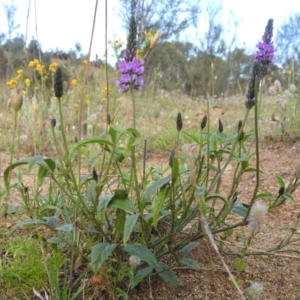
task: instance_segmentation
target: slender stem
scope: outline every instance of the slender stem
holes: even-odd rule
[[[107,119],[106,124],[106,132],[107,134],[108,130],[111,120],[110,119],[110,112],[109,85],[108,66],[108,48],[107,50],[108,39],[107,32],[108,26],[107,21],[108,23],[108,5],[107,0],[105,2],[105,69],[106,87],[106,98],[107,102],[106,107],[106,115]]]
[[[135,99],[134,95],[133,90],[134,89],[130,88],[131,96],[132,103],[133,115],[133,126],[136,130],[136,112],[135,103]]]
[[[80,99],[80,103],[78,119],[78,140],[81,140],[82,132],[82,120],[83,110],[85,90],[86,83],[87,77],[90,61],[92,45],[96,20],[97,12],[98,0],[96,0],[96,2],[94,12],[93,22],[91,36],[90,40],[88,56],[86,65],[85,66],[85,71],[84,75],[82,93]],[[78,152],[77,179],[78,183],[80,182],[81,172],[81,149],[79,149]]]
[[[244,218],[244,221],[246,221],[250,213],[251,208],[255,200],[255,197],[258,191],[259,186],[260,182],[260,172],[259,167],[260,169],[259,149],[259,145],[258,126],[259,126],[258,121],[258,112],[259,114],[258,108],[258,101],[255,101],[255,106],[254,104],[255,112],[255,141],[256,161],[256,184],[254,189],[252,198],[248,209]],[[262,93],[260,88],[259,93],[259,98],[260,102],[259,103],[261,103]],[[258,96],[258,91],[255,92],[256,96],[255,98],[258,99],[257,94]]]

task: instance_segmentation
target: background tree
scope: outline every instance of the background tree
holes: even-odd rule
[[[126,28],[128,28],[131,12],[132,2],[135,2],[136,12],[135,12],[138,23],[138,28],[139,42],[141,42],[143,37],[142,35],[144,30],[148,30],[152,29],[156,31],[161,30],[162,36],[162,40],[178,37],[181,32],[192,25],[196,26],[200,10],[200,0],[172,0],[174,1],[166,0],[120,0],[122,8],[121,13],[121,17]]]
[[[298,84],[300,76],[300,28],[300,13],[295,13],[297,14],[292,15],[289,19],[280,26],[277,32],[276,39],[276,46],[277,50],[276,55],[278,61],[287,72],[282,75],[284,80],[287,85],[290,83],[294,83]]]

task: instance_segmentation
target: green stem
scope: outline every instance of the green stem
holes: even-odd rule
[[[258,108],[258,92],[256,89],[255,94],[255,103],[254,107],[255,109],[255,113],[254,111],[255,117],[255,142],[256,162],[256,184],[253,193],[252,198],[243,221],[246,222],[247,219],[250,213],[251,208],[255,200],[255,198],[257,194],[260,182],[260,170],[259,147],[259,140],[258,131],[259,127],[258,120],[258,112],[259,114]],[[261,88],[259,91],[259,98],[260,102],[259,103],[261,103],[262,93]]]
[[[132,103],[133,115],[133,126],[136,130],[136,110],[135,103],[135,99],[134,95],[133,90],[134,89],[130,88],[131,96]]]

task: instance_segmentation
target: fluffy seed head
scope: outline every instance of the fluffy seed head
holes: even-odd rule
[[[293,94],[295,93],[297,89],[295,85],[293,84],[292,83],[289,87],[289,91]]]
[[[282,89],[281,84],[279,80],[275,80],[274,83],[274,85],[275,93],[278,94],[280,93]]]
[[[257,299],[257,297],[258,297],[262,294],[263,290],[263,285],[261,283],[255,282],[250,286],[250,287],[245,290],[246,294],[249,298],[250,299]]]
[[[129,257],[129,262],[130,266],[134,268],[137,267],[141,262],[141,260],[138,256],[132,255]]]
[[[250,212],[249,219],[249,225],[253,232],[259,232],[263,230],[267,213],[268,213],[268,207],[261,202],[256,202],[252,207]]]

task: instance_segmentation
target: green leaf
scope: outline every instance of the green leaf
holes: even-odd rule
[[[175,273],[166,263],[160,261],[159,260],[157,269],[158,274],[166,283],[170,285],[174,288],[179,288],[179,282],[177,277]]]
[[[284,181],[280,176],[276,175],[275,174],[275,178],[279,187],[285,187],[285,185]]]
[[[111,138],[113,144],[116,145],[121,136],[124,134],[124,129],[123,129],[120,127],[110,126],[109,131],[110,132],[108,132]]]
[[[234,202],[232,207],[231,212],[235,213],[243,217],[245,217],[249,207],[249,205],[245,204],[242,203],[237,200],[237,201]]]
[[[115,161],[119,162],[120,163],[124,160],[125,156],[123,152],[118,148],[113,152],[113,154]]]
[[[207,211],[205,198],[206,190],[205,186],[201,185],[203,186],[198,186],[196,190],[197,193],[199,197],[199,205],[200,211],[201,211],[203,215],[205,215]]]
[[[49,238],[45,241],[49,243],[59,245],[57,246],[61,249],[67,244],[60,239],[61,238],[56,237],[52,237],[50,238]]]
[[[290,200],[295,201],[295,200],[291,194],[289,193],[285,193],[281,196],[284,197],[286,199]]]
[[[272,193],[268,192],[262,192],[264,193],[260,193],[255,196],[255,199],[268,198],[272,198],[274,195]]]
[[[71,232],[73,229],[73,225],[71,224],[65,224],[65,225],[58,227],[55,228],[55,230],[63,231],[67,232]]]
[[[193,141],[198,144],[200,144],[199,138],[194,135],[184,131],[181,132],[181,133],[186,136],[188,137]]]
[[[69,153],[68,160],[71,160],[75,152],[79,150],[78,149],[86,145],[91,144],[97,144],[107,146],[113,146],[112,143],[105,139],[98,137],[90,137],[92,138],[87,138],[80,141],[75,144],[69,149]]]
[[[157,261],[153,253],[147,248],[144,245],[137,243],[133,244],[129,244],[123,247],[123,250],[128,253],[132,255],[134,255],[138,257],[142,260],[148,263],[149,266],[155,269],[157,268]]]
[[[49,158],[45,158],[47,159],[44,159],[44,161],[47,165],[50,170],[53,171],[55,170],[57,165],[55,161]]]
[[[191,242],[189,243],[182,248],[179,254],[180,257],[182,258],[186,256],[193,250],[201,244],[198,242]]]
[[[93,271],[96,272],[101,268],[101,266],[105,260],[109,257],[117,246],[117,244],[102,243],[96,244],[98,245],[93,246],[91,253],[91,266]]]
[[[27,219],[29,220],[24,220],[17,223],[16,224],[13,228],[13,230],[14,230],[21,227],[29,225],[46,225],[46,226],[48,225],[47,221],[42,220],[38,219]]]
[[[158,220],[159,215],[163,206],[165,200],[169,192],[169,188],[163,188],[165,189],[161,189],[161,190],[155,199],[155,200],[153,203],[153,224],[155,228],[157,228]]]
[[[153,272],[153,268],[151,267],[148,267],[144,268],[138,271],[134,277],[135,280],[133,284],[131,285],[132,287],[133,288],[138,285],[139,281],[140,282],[146,277]]]
[[[241,272],[245,271],[247,267],[247,263],[246,263],[245,259],[235,259],[234,262],[235,267],[237,271]]]
[[[114,196],[113,194],[111,195],[107,195],[100,199],[99,204],[98,202],[97,212],[97,216],[101,224],[102,223],[103,223],[105,215],[106,210],[111,200],[112,200]]]
[[[171,175],[169,175],[167,176],[160,179],[161,180],[156,181],[149,186],[145,191],[142,196],[142,202],[144,206],[147,202],[150,202],[152,196],[154,196],[156,192],[168,183],[171,179]],[[179,172],[180,175],[188,171],[186,170],[188,169],[184,169]]]
[[[43,161],[44,157],[43,159],[43,156],[37,156],[32,158],[31,158],[28,164],[28,173],[30,173],[34,166],[39,163]]]
[[[118,209],[117,208],[121,209],[125,211],[134,212],[132,213],[137,212],[139,211],[137,209],[131,201],[127,199],[123,200],[119,199],[114,199],[109,203],[109,207]]]
[[[37,181],[38,186],[41,186],[42,185],[44,180],[48,173],[48,171],[45,167],[41,166],[40,167],[38,173],[38,183]]]
[[[139,216],[137,213],[126,218],[126,219],[124,227],[123,239],[123,243],[126,244],[129,239],[132,232],[139,217]]]
[[[29,164],[32,158],[24,158],[26,159],[22,159],[15,162],[10,166],[5,169],[4,174],[4,178],[5,184],[7,189],[9,189],[9,182],[10,176],[9,176],[11,171],[15,168],[22,165]]]
[[[189,267],[195,270],[200,270],[200,267],[198,263],[196,263],[198,262],[192,259],[186,259],[188,258],[179,260],[180,263]]]

